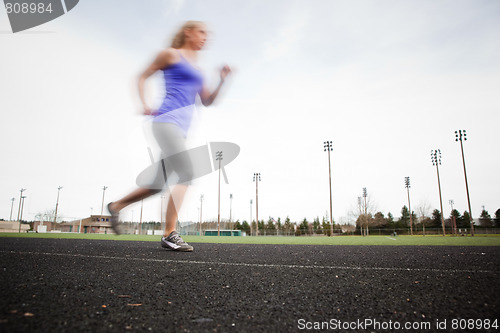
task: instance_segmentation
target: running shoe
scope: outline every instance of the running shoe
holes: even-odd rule
[[[161,246],[168,249],[177,251],[181,251],[186,252],[193,251],[193,247],[187,244],[180,236],[176,231],[172,231],[168,237],[162,237],[161,242]]]
[[[110,211],[111,217],[111,226],[116,235],[120,235],[121,233],[119,226],[119,212],[112,210],[110,207],[112,203],[111,201],[107,206],[109,213]]]

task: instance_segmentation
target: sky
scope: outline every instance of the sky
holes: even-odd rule
[[[229,184],[221,183],[221,219],[255,220],[256,185],[252,174],[259,172],[259,219],[280,218],[299,222],[329,215],[328,155],[323,149],[324,140],[332,140],[331,158],[333,216],[336,223],[353,223],[358,199],[366,187],[373,212],[391,213],[397,218],[408,201],[404,178],[410,176],[410,195],[412,211],[424,206],[440,210],[436,169],[431,162],[430,151],[439,148],[442,154],[440,174],[444,214],[450,213],[450,199],[461,213],[468,209],[460,145],[455,140],[455,130],[467,130],[464,149],[473,218],[477,218],[483,207],[492,215],[500,206],[500,162],[498,129],[500,114],[500,2],[495,0],[459,1],[386,1],[286,0],[268,1],[190,0],[110,1],[82,0],[73,10],[51,22],[13,35],[5,10],[0,8],[0,142],[1,170],[0,218],[9,219],[14,198],[13,219],[17,218],[20,189],[25,188],[23,219],[32,220],[39,214],[54,209],[60,185],[58,216],[66,221],[101,213],[104,185],[105,203],[116,200],[136,188],[135,177],[151,163],[147,147],[157,152],[148,130],[148,117],[142,116],[136,87],[139,74],[170,41],[177,28],[188,19],[205,21],[210,31],[209,43],[198,59],[209,87],[218,84],[217,70],[226,63],[234,70],[215,106],[199,106],[188,141],[191,148],[217,141],[235,142],[241,149],[238,158],[225,167]],[[200,195],[204,195],[202,220],[218,220],[218,172],[196,180],[188,192],[179,217],[180,221],[199,221]],[[148,101],[152,107],[159,106],[164,88],[160,74],[147,80]],[[144,200],[142,221],[160,221],[162,196]],[[122,220],[140,221],[140,202],[122,210]]]

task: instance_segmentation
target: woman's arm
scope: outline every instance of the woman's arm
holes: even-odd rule
[[[138,81],[138,85],[139,97],[144,109],[144,115],[151,115],[151,110],[147,104],[145,99],[144,92],[144,87],[146,79],[152,75],[158,70],[160,70],[172,64],[175,60],[176,53],[173,49],[169,48],[160,52],[155,59],[146,69],[139,77]]]
[[[203,87],[202,91],[200,94],[201,101],[204,106],[208,106],[212,104],[218,95],[221,88],[224,82],[226,77],[231,73],[231,71],[230,67],[226,65],[221,69],[220,74],[220,81],[218,85],[215,90],[211,93],[205,88],[207,87]]]

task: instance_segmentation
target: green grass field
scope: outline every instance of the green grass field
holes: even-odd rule
[[[308,237],[304,236],[300,237],[271,236],[255,237],[231,237],[227,236],[223,237],[211,236],[183,236],[184,240],[189,243],[223,243],[246,244],[284,244],[317,245],[362,245],[377,246],[381,245],[386,246],[500,246],[500,235],[476,235],[475,237],[431,236],[399,236],[395,237],[383,236],[370,236],[366,237],[358,236],[338,236],[330,237],[322,236]],[[126,235],[84,234],[62,233],[0,233],[0,237],[21,237],[67,239],[117,240],[126,241],[159,241],[160,236],[134,235]]]

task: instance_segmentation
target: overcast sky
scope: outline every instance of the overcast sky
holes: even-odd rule
[[[468,209],[460,148],[453,131],[467,129],[467,140],[464,145],[473,217],[478,217],[483,205],[492,215],[500,206],[500,162],[498,128],[500,121],[500,2],[495,0],[454,1],[265,1],[193,0],[159,1],[82,0],[71,12],[51,22],[20,33],[12,34],[5,9],[0,10],[0,133],[1,147],[0,218],[8,219],[14,197],[13,219],[17,217],[20,189],[27,188],[23,219],[32,220],[36,214],[55,208],[58,186],[62,186],[58,215],[68,220],[101,213],[103,186],[107,186],[105,202],[117,199],[135,188],[135,177],[150,164],[148,147],[155,148],[148,137],[146,117],[139,115],[136,81],[139,74],[162,48],[166,47],[174,31],[187,19],[206,21],[211,32],[209,44],[199,57],[208,85],[217,84],[217,69],[227,62],[235,71],[216,107],[201,107],[189,141],[192,147],[214,141],[234,142],[242,148],[239,157],[225,168],[230,183],[221,185],[221,217],[229,218],[231,195],[233,219],[249,220],[251,199],[255,219],[255,185],[252,173],[260,171],[259,196],[259,219],[290,217],[294,221],[325,216],[329,210],[328,161],[322,145],[325,140],[333,141],[332,168],[333,216],[337,222],[346,222],[365,186],[375,210],[399,217],[402,206],[408,204],[404,178],[410,176],[412,210],[425,203],[440,209],[436,170],[431,164],[430,149],[442,150],[440,171],[444,213],[448,216],[450,199],[461,213]],[[203,219],[217,219],[217,171],[194,182],[179,217],[181,221],[198,221],[201,193],[204,197]],[[160,195],[144,202],[143,221],[160,220]],[[157,107],[161,97],[162,81],[158,74],[148,82],[150,104]],[[122,219],[139,221],[140,203],[123,210]]]

